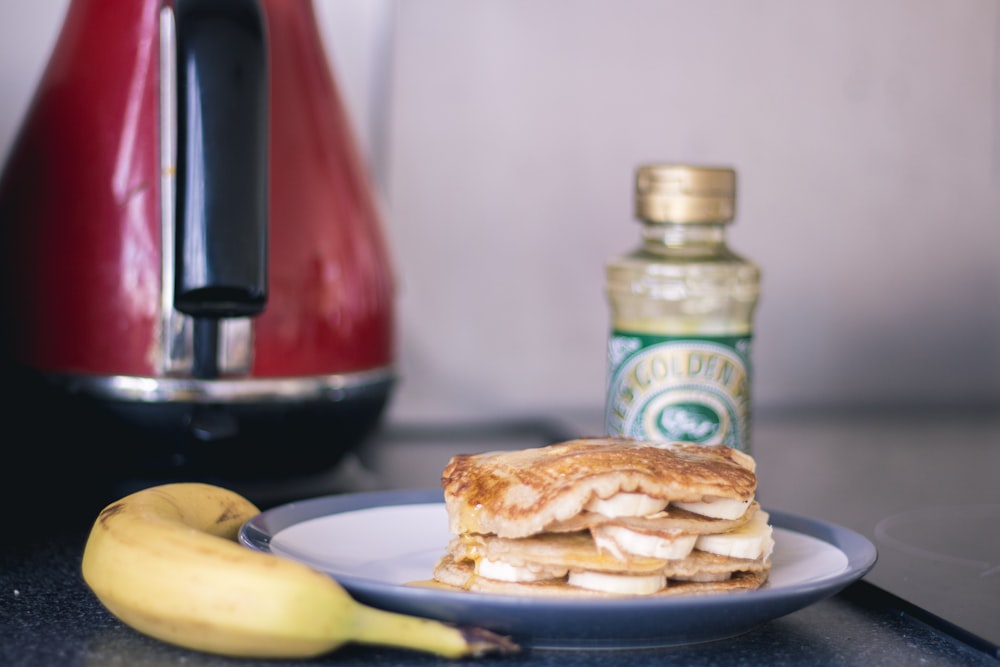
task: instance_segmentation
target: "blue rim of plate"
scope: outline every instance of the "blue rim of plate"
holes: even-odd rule
[[[711,641],[735,636],[831,596],[866,575],[876,563],[877,550],[866,537],[841,526],[768,508],[773,526],[820,540],[841,550],[848,560],[845,568],[794,586],[766,587],[753,591],[697,596],[581,600],[493,595],[404,585],[328,572],[358,601],[379,608],[460,624],[484,627],[509,636],[525,646],[542,649],[593,649],[662,647]],[[245,523],[239,532],[239,543],[254,550],[271,553],[270,541],[278,532],[302,522],[331,515],[372,508],[444,502],[441,490],[405,490],[368,492],[325,496],[285,504],[265,511]]]

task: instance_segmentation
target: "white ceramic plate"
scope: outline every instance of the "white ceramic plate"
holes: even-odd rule
[[[519,643],[537,648],[625,648],[677,645],[731,637],[832,595],[865,575],[876,562],[876,548],[864,536],[838,526],[769,509],[776,542],[769,582],[760,590],[716,595],[586,600],[546,599],[472,593],[411,586],[412,582],[428,580],[450,537],[441,491],[395,491],[327,496],[280,506],[263,512],[243,525],[239,540],[248,547],[300,561],[325,572],[341,583],[357,600],[373,606],[465,625],[481,626],[512,637]]]

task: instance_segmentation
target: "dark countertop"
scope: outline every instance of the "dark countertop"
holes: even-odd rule
[[[887,491],[884,508],[865,496],[866,475],[884,479],[885,471],[871,470],[881,459],[894,459],[896,468],[921,470],[921,439],[947,432],[952,453],[968,456],[977,451],[984,466],[995,472],[1000,419],[989,416],[925,416],[918,420],[893,416],[776,416],[757,419],[755,442],[763,504],[850,526],[875,540],[881,558],[869,577],[828,599],[768,623],[739,637],[702,644],[658,649],[572,652],[528,649],[519,655],[453,662],[415,652],[349,645],[320,659],[304,661],[260,661],[219,657],[174,647],[136,633],[107,614],[85,586],[78,571],[86,532],[109,492],[87,487],[80,469],[54,476],[55,487],[25,478],[26,485],[8,485],[9,532],[0,549],[0,665],[45,667],[107,665],[213,667],[245,665],[354,665],[377,666],[454,664],[573,665],[785,665],[808,664],[851,665],[997,665],[996,649],[959,627],[892,593],[897,581],[879,568],[906,571],[908,566],[880,543],[870,517],[912,507],[911,490]],[[406,469],[409,486],[423,487],[440,472],[441,459],[459,451],[491,448],[505,436],[503,423],[478,430],[392,427],[364,448],[349,477],[354,486],[367,489],[399,487],[395,468]],[[984,503],[998,500],[993,486],[976,489],[974,474],[961,489],[935,490],[948,503]],[[530,446],[531,425],[515,430],[511,446]],[[560,422],[583,435],[590,429],[587,418]],[[305,498],[315,493],[317,480],[299,487]],[[874,453],[866,437],[882,443],[884,449]],[[892,428],[893,423],[909,423],[907,434]],[[950,468],[934,461],[939,477]],[[328,479],[345,482],[342,469]],[[988,588],[1000,577],[981,579]],[[842,468],[869,471],[848,474]]]

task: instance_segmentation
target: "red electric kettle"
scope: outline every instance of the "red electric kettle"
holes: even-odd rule
[[[70,439],[88,435],[126,477],[199,476],[220,479],[264,479],[317,472],[334,465],[377,427],[393,388],[393,274],[375,199],[318,32],[311,0],[72,0],[54,49],[7,160],[0,184],[0,212],[5,348],[9,373]]]

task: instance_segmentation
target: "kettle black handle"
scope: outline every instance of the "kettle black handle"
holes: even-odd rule
[[[177,41],[177,169],[174,308],[195,318],[248,317],[263,312],[267,299],[268,173],[268,59],[263,12],[257,0],[174,0]]]

